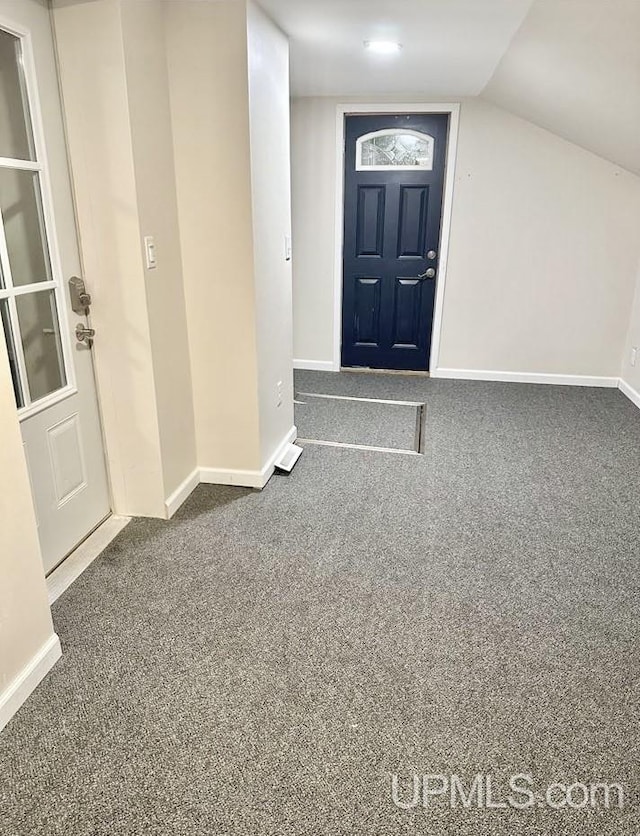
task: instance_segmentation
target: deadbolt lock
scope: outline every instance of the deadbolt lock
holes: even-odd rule
[[[83,279],[79,277],[72,277],[69,281],[69,290],[72,310],[79,315],[87,315],[90,306],[92,301],[89,293],[88,293]]]
[[[426,257],[430,260],[434,260],[437,256],[437,254],[435,250],[429,250]]]

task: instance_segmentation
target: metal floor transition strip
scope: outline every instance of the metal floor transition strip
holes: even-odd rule
[[[304,445],[305,444],[342,448],[381,453],[387,453],[410,456],[420,456],[423,454],[415,450],[407,450],[399,448],[390,448],[355,444],[311,439],[298,438],[296,443]]]
[[[425,432],[426,404],[422,402],[396,400],[325,394],[321,393],[297,392],[293,403],[305,406],[309,402],[299,399],[304,398],[378,404],[393,406],[410,407],[416,408],[416,417],[413,449],[399,448],[334,441],[319,439],[298,438],[299,443],[359,450],[405,455],[420,456],[424,454]]]

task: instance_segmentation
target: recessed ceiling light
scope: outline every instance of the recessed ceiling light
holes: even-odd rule
[[[394,54],[400,52],[403,46],[400,43],[389,41],[365,41],[364,45],[367,50],[380,54]]]

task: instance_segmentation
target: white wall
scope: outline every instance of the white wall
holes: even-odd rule
[[[600,155],[640,175],[640,3],[634,0],[536,0],[482,95],[492,102]]]
[[[444,307],[440,367],[551,373],[571,375],[618,376],[640,245],[636,233],[640,204],[640,180],[606,161],[498,108],[477,101],[465,103],[462,110],[449,268]]]
[[[640,209],[640,179],[554,135],[477,98],[462,102],[449,262],[444,307],[440,368],[618,377],[640,246],[634,228]],[[335,248],[335,99],[300,99],[293,102],[294,357],[299,360],[331,362],[333,348],[333,263]]]
[[[335,220],[336,184],[336,100],[325,98],[302,98],[293,100],[291,114],[293,269],[293,355],[296,361],[333,363],[334,330],[334,308]]]
[[[625,344],[622,368],[622,381],[629,387],[634,390],[636,403],[640,408],[640,262],[637,271],[637,277],[634,300],[631,312],[629,327]],[[638,349],[635,367],[631,363],[631,352],[634,347]]]
[[[285,235],[291,235],[289,47],[286,37],[253,2],[248,7],[249,94],[254,257],[255,273],[256,325],[259,379],[260,438],[263,464],[273,456],[293,426],[292,314],[292,278],[291,263],[285,260]],[[277,384],[282,383],[283,396],[280,405],[277,398]]]

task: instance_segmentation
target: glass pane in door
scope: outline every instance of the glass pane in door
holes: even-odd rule
[[[17,296],[16,301],[21,341],[23,347],[28,385],[32,403],[66,386],[66,380],[54,291],[44,291]]]
[[[7,299],[0,301],[0,317],[4,331],[13,385],[17,407],[21,408],[24,404],[19,381],[19,373],[16,355],[14,337],[11,326]]]
[[[51,280],[52,276],[43,218],[39,174],[31,171],[6,168],[0,168],[0,207],[7,245],[11,274],[14,286],[18,287],[34,283]]]
[[[0,29],[0,157],[27,160],[35,160],[31,122],[28,107],[22,60],[22,52],[20,39]]]

